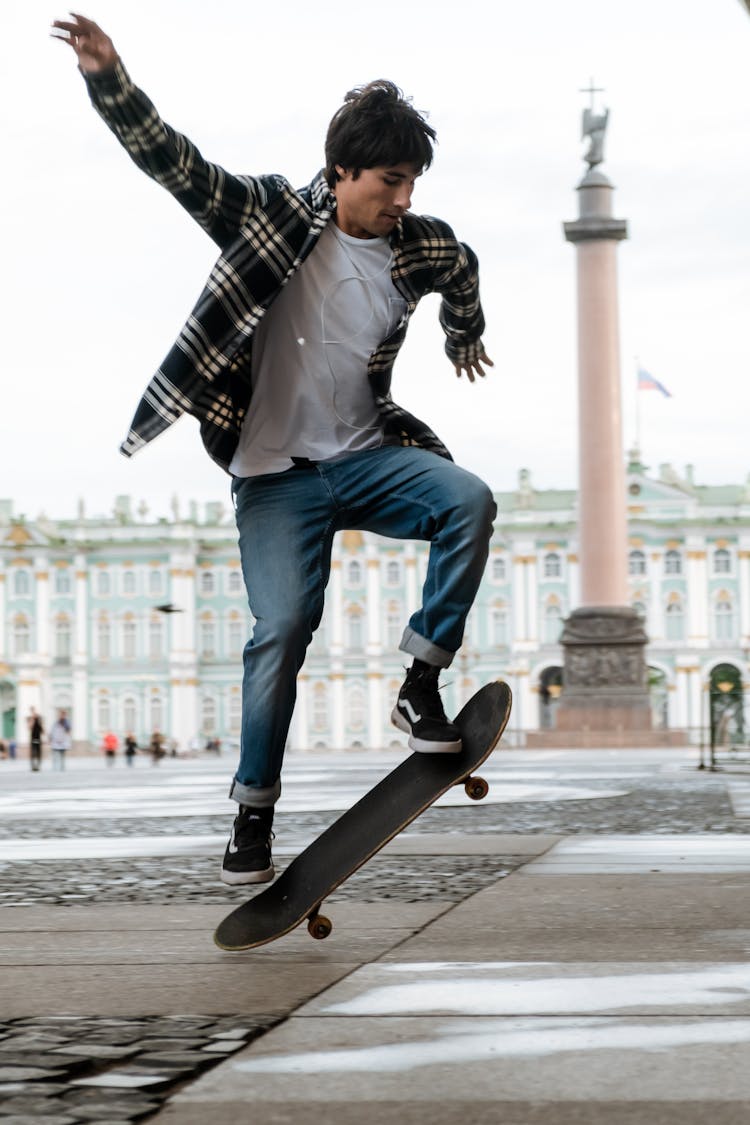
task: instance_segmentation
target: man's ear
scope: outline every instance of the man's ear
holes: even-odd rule
[[[347,169],[337,163],[334,167],[337,177],[340,180],[346,178],[347,173]]]

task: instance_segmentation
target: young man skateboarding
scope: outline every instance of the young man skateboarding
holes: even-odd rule
[[[491,362],[484,350],[476,257],[442,221],[409,213],[415,180],[431,163],[434,131],[391,82],[377,81],[350,92],[330,123],[325,145],[325,168],[304,188],[296,190],[280,175],[236,176],[205,160],[192,143],[163,122],[149,99],[133,84],[108,36],[92,21],[76,14],[52,26],[74,49],[93,104],[139,168],[163,185],[216,242],[221,252],[201,297],[141,400],[122,450],[128,457],[186,412],[198,418],[206,450],[231,476],[243,573],[255,626],[244,652],[240,761],[229,794],[239,804],[220,876],[229,885],[272,880],[271,832],[286,740],[296,697],[296,678],[322,614],[334,533],[344,529],[368,530],[383,536],[427,540],[431,545],[422,603],[405,628],[400,648],[413,658],[391,717],[416,752],[453,753],[461,750],[460,732],[445,715],[438,689],[439,672],[454,659],[484,568],[496,509],[490,491],[476,476],[456,466],[442,443],[424,423],[395,404],[390,395],[392,368],[420,297],[438,291],[447,354],[457,373],[473,381]]]

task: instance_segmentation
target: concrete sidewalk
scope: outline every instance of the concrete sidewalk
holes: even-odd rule
[[[17,908],[0,912],[0,1010],[6,1019],[32,1015],[104,1014],[115,1017],[201,1013],[278,1021],[274,1028],[174,1094],[155,1119],[167,1125],[232,1125],[247,1119],[278,1125],[315,1113],[334,1123],[429,1122],[438,1125],[502,1122],[506,1125],[745,1124],[750,1117],[750,895],[750,835],[548,837],[483,834],[470,837],[402,836],[387,851],[417,856],[473,856],[477,866],[497,855],[515,856],[515,871],[453,907],[442,902],[377,904],[332,899],[327,908],[336,928],[327,942],[313,942],[303,928],[275,944],[241,954],[221,953],[209,937],[225,906]],[[116,1088],[117,1068],[136,1077],[132,1065],[113,1065],[98,1084]]]

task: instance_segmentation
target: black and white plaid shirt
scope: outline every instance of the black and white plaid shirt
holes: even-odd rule
[[[336,200],[321,171],[306,188],[294,189],[281,175],[236,176],[205,160],[193,144],[162,121],[150,100],[135,86],[121,62],[111,72],[85,75],[92,103],[140,169],[164,186],[219,245],[221,252],[199,300],[142,397],[121,450],[128,457],[187,412],[199,419],[202,439],[210,456],[226,470],[238,444],[241,427],[251,401],[251,340],[256,327],[276,295],[309,254],[335,211]],[[421,297],[430,292],[441,293],[440,321],[446,336],[446,352],[451,361],[464,364],[478,358],[483,349],[481,339],[484,323],[479,297],[477,258],[469,247],[457,241],[449,225],[435,218],[406,214],[391,235],[393,253],[392,280],[407,302],[407,310],[397,329],[371,355],[367,374],[387,432],[406,445],[416,445],[450,458],[447,448],[425,424],[395,404],[390,395],[392,370],[411,316]]]

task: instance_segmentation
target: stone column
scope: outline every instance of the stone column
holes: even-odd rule
[[[750,646],[750,550],[746,548],[741,548],[738,552],[739,582],[740,595],[739,599],[740,605],[740,644],[744,647]]]
[[[557,729],[605,732],[651,728],[645,656],[646,635],[642,623],[628,604],[627,555],[627,513],[622,433],[616,245],[627,236],[627,223],[612,216],[612,184],[590,159],[590,167],[579,185],[579,218],[564,224],[565,238],[575,246],[577,259],[579,459],[579,510],[580,606],[568,617],[561,637],[564,653],[564,686],[557,712]]]
[[[0,660],[6,660],[8,653],[6,645],[7,633],[6,610],[6,574],[0,571]]]

